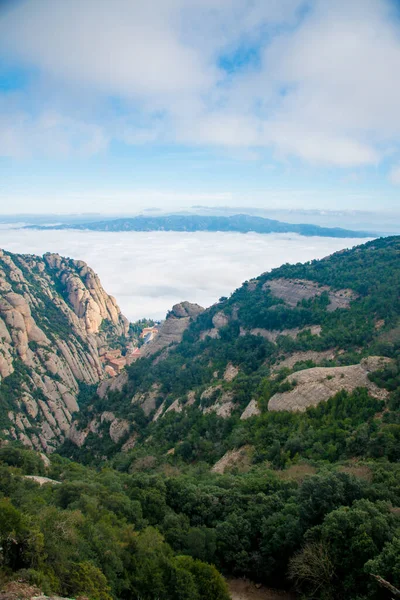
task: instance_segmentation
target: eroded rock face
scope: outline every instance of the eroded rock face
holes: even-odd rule
[[[292,369],[296,363],[300,362],[309,361],[313,361],[317,365],[325,360],[330,360],[335,358],[335,351],[333,348],[332,350],[320,351],[303,351],[295,352],[288,357],[280,361],[273,366],[272,371],[276,372],[283,368],[287,368]]]
[[[230,469],[234,467],[239,469],[241,471],[246,471],[249,469],[251,462],[251,457],[253,453],[254,449],[252,446],[247,445],[242,447],[239,449],[231,450],[227,451],[225,455],[216,463],[214,465],[211,470],[213,473],[223,474]]]
[[[178,318],[184,318],[189,317],[194,319],[205,310],[197,304],[184,301],[184,302],[174,305],[171,311],[171,316],[174,316]]]
[[[165,413],[166,415],[168,412],[172,412],[181,413],[183,409],[183,408],[179,400],[180,399],[177,399],[169,406]]]
[[[209,337],[212,339],[218,339],[220,336],[219,330],[217,328],[213,328],[213,329],[206,330],[200,333],[200,339],[203,340]]]
[[[240,420],[245,420],[252,417],[253,416],[259,416],[261,413],[260,409],[259,409],[257,401],[254,399],[252,399],[247,406],[241,415]]]
[[[122,315],[114,298],[106,293],[102,287],[98,276],[85,262],[62,258],[57,254],[44,254],[43,259],[54,274],[54,277],[60,281],[70,304],[88,334],[93,333],[98,333],[103,320],[110,322],[115,328],[115,333],[119,335],[127,335],[129,327],[129,321]]]
[[[348,308],[351,301],[357,297],[353,291],[348,289],[338,290],[333,290],[328,286],[323,286],[313,281],[297,279],[286,279],[282,278],[266,282],[263,287],[265,289],[269,288],[273,295],[283,300],[289,306],[294,307],[303,300],[307,300],[319,296],[324,292],[328,293],[330,302],[326,309],[329,311],[333,311],[339,308]]]
[[[148,392],[143,394],[137,393],[132,399],[132,404],[137,404],[141,407],[145,414],[147,416],[156,409],[157,400],[160,396],[160,386],[157,384],[153,384],[152,388]]]
[[[285,380],[295,385],[292,390],[282,393],[275,394],[268,402],[268,411],[297,411],[304,412],[308,407],[317,405],[321,402],[326,401],[341,390],[351,392],[358,387],[363,387],[367,388],[371,396],[384,400],[388,395],[387,390],[380,388],[368,379],[369,373],[382,368],[390,359],[382,357],[370,357],[359,364],[340,367],[316,367],[296,372],[288,376]]]
[[[184,331],[189,327],[190,323],[198,317],[204,310],[203,308],[198,305],[187,302],[183,302],[173,306],[166,319],[161,326],[159,333],[155,339],[142,348],[142,356],[147,357],[173,344],[179,343],[182,339]]]
[[[99,357],[99,350],[107,346],[113,338],[128,335],[129,322],[122,315],[114,299],[104,291],[98,277],[84,262],[63,258],[57,254],[47,254],[42,257],[27,255],[14,255],[0,250],[0,393],[2,381],[18,370],[18,382],[13,390],[12,398],[7,398],[15,408],[7,415],[12,425],[4,434],[38,450],[53,451],[65,438],[70,431],[73,414],[79,410],[77,399],[80,383],[98,384],[104,375],[104,369]],[[71,430],[71,438],[75,438],[78,445],[83,443],[82,432]]]
[[[123,445],[121,449],[123,453],[124,452],[127,452],[133,448],[136,444],[137,439],[138,435],[135,433],[133,433]]]
[[[230,382],[234,380],[232,379],[235,379],[239,372],[239,368],[230,363],[227,364],[223,377],[225,381]]]
[[[201,403],[201,408],[204,414],[208,414],[214,412],[219,416],[224,418],[228,418],[236,407],[236,405],[233,401],[233,392],[230,390],[224,390],[220,384],[215,386],[211,386],[202,392],[200,399]],[[208,401],[212,400],[211,405]]]
[[[101,382],[97,390],[97,393],[101,399],[102,398],[106,397],[109,392],[116,391],[121,391],[128,382],[128,376],[126,372],[124,372],[114,378],[110,379]]]
[[[212,321],[213,324],[216,329],[220,329],[228,325],[229,323],[229,318],[221,311],[219,312],[218,312],[213,316]]]
[[[320,335],[322,329],[320,325],[314,325],[308,327],[277,330],[269,330],[261,328],[254,328],[250,330],[241,330],[240,335],[246,335],[248,332],[252,335],[259,336],[263,337],[274,343],[276,342],[278,337],[283,336],[287,336],[295,340],[299,334],[303,332],[308,330],[311,335],[318,336]]]
[[[129,432],[130,427],[129,422],[123,419],[115,419],[110,426],[109,433],[110,437],[114,443],[118,443],[122,438],[126,436]]]

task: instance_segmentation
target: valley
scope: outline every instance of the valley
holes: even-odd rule
[[[309,263],[287,264],[249,280],[230,295],[206,309],[186,301],[173,306],[153,337],[140,347],[142,355],[111,374],[107,367],[124,357],[140,337],[102,287],[96,274],[85,263],[48,253],[42,257],[1,253],[1,361],[0,528],[6,579],[12,573],[48,593],[87,595],[94,600],[128,597],[232,600],[272,600],[300,596],[341,598],[356,592],[363,598],[382,598],[382,588],[373,574],[397,584],[392,560],[397,560],[400,426],[398,421],[400,281],[400,237],[378,239]],[[53,544],[56,531],[63,531],[61,548]],[[346,537],[335,535],[339,527]]]
[[[400,82],[400,2],[396,0],[154,0],[0,0],[0,600],[399,600],[400,594]]]

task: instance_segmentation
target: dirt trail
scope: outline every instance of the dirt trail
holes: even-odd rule
[[[247,580],[239,579],[229,579],[227,581],[232,600],[295,600],[296,598],[294,595],[289,593],[271,589],[261,586],[258,590],[253,583]]]

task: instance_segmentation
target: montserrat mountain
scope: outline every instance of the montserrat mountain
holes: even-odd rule
[[[124,347],[128,341],[129,322],[122,314],[114,298],[105,292],[97,275],[83,262],[48,253],[42,257],[30,255],[17,255],[0,250],[0,399],[2,407],[0,418],[0,438],[19,440],[25,445],[41,451],[51,452],[63,441],[68,433],[73,416],[79,409],[77,400],[82,384],[97,385],[105,376],[104,367],[100,357],[110,348]]]

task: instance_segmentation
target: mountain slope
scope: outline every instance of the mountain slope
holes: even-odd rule
[[[316,225],[306,224],[292,224],[266,218],[241,214],[230,216],[173,215],[152,217],[140,216],[129,218],[111,219],[104,221],[87,222],[70,224],[63,224],[47,226],[33,225],[26,227],[37,229],[75,229],[99,231],[169,231],[192,232],[197,231],[220,232],[236,232],[245,233],[252,232],[264,234],[271,233],[286,233],[291,232],[307,236],[342,237],[350,237],[359,238],[374,237],[373,234],[363,231],[355,231],[338,228],[321,227]]]
[[[245,284],[225,300],[202,312],[186,304],[175,307],[169,319],[185,319],[177,325],[182,339],[168,335],[162,339],[172,344],[131,365],[122,377],[103,382],[95,395],[87,389],[79,414],[74,414],[73,431],[79,446],[68,440],[50,460],[11,444],[0,445],[0,544],[2,548],[1,577],[42,586],[53,593],[115,600],[131,597],[227,600],[226,586],[212,564],[228,577],[238,577],[289,590],[294,586],[303,598],[381,600],[400,587],[400,498],[399,475],[400,445],[400,238],[381,240],[304,265],[286,265]],[[75,456],[80,464],[70,462],[65,456]]]
[[[100,353],[110,346],[125,340],[128,333],[129,323],[122,315],[114,299],[104,291],[97,276],[84,262],[63,258],[56,254],[46,254],[42,257],[26,255],[15,255],[0,250],[0,377],[1,425],[3,436],[16,439],[29,446],[50,451],[62,442],[69,429],[73,414],[79,410],[77,399],[82,384],[97,385],[104,375],[103,365],[100,361]]]
[[[364,396],[357,396],[358,386],[369,390],[368,403],[378,411],[383,402],[389,402],[388,393],[371,381],[376,371],[396,370],[397,349],[400,343],[399,323],[400,309],[400,237],[377,240],[351,250],[339,252],[325,259],[304,264],[286,265],[246,283],[233,294],[200,314],[190,325],[179,344],[132,365],[119,388],[99,398],[94,396],[74,425],[74,431],[85,431],[85,452],[88,457],[111,456],[120,450],[151,453],[162,457],[167,451],[189,460],[206,460],[211,463],[248,439],[265,453],[265,442],[250,429],[252,420],[247,425],[247,417],[255,415],[255,423],[268,423],[275,418],[267,407],[288,410],[315,406],[342,391],[350,395],[350,403],[363,402]],[[110,441],[110,425],[107,419],[111,412],[112,421],[123,425],[123,434],[114,442]],[[284,447],[300,422],[296,414],[293,418],[293,432],[282,434]],[[297,381],[290,373],[306,369],[310,370]],[[73,446],[67,445],[64,452],[75,457]],[[291,393],[297,397],[291,404]]]

